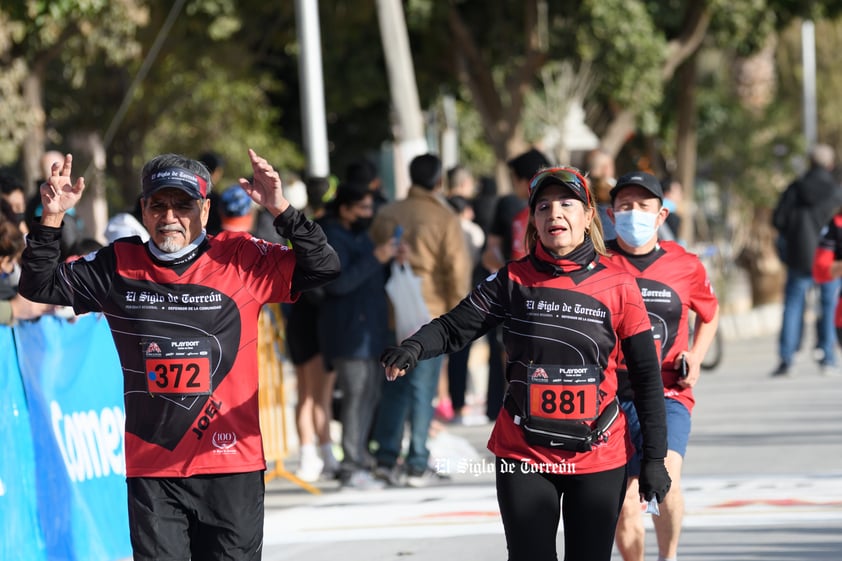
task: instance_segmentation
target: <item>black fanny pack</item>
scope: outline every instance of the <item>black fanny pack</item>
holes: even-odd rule
[[[592,427],[589,423],[578,421],[568,421],[535,417],[529,418],[523,416],[511,395],[507,395],[503,405],[513,418],[515,423],[521,427],[524,433],[526,441],[531,445],[578,452],[590,451],[593,445],[607,439],[606,433],[619,415],[619,403],[616,398],[609,403],[597,418]]]

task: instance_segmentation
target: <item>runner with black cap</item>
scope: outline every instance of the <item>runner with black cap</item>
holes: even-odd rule
[[[72,306],[76,313],[102,312],[109,323],[123,370],[125,414],[125,451],[130,533],[134,561],[171,560],[259,560],[262,552],[265,461],[260,430],[258,403],[257,322],[263,303],[295,301],[301,291],[319,287],[339,275],[339,260],[319,227],[307,219],[285,200],[279,175],[266,160],[249,150],[254,179],[238,181],[251,200],[271,211],[278,234],[291,241],[292,250],[236,231],[209,237],[203,229],[208,220],[211,180],[202,163],[174,154],[159,155],[146,164],[141,173],[143,223],[152,238],[146,244],[137,236],[120,239],[94,253],[66,264],[58,260],[63,216],[80,201],[85,179],[71,180],[72,155],[52,165],[51,175],[40,188],[43,211],[41,222],[32,229],[22,261],[20,292],[33,301]]]
[[[660,560],[676,559],[683,514],[683,499],[681,491],[681,470],[690,432],[690,416],[694,402],[692,388],[698,382],[701,363],[713,339],[718,325],[719,311],[717,299],[703,265],[696,255],[687,252],[676,242],[659,240],[658,231],[669,211],[663,206],[662,182],[648,172],[634,171],[621,177],[610,193],[612,205],[607,214],[613,219],[617,238],[606,243],[614,263],[636,278],[652,325],[653,335],[661,361],[661,374],[666,413],[668,446],[666,465],[673,484],[653,521],[656,531]],[[641,467],[640,458],[637,454],[630,462],[628,488],[617,529],[616,544],[625,561],[642,561],[644,557],[644,528],[638,489],[638,479]],[[622,359],[618,366],[619,396],[627,417],[632,440],[639,448],[641,432],[626,363]],[[695,338],[690,344],[688,316],[690,310],[696,313]]]
[[[666,441],[662,383],[650,323],[634,278],[607,260],[597,215],[586,180],[576,168],[561,167],[542,170],[532,178],[529,190],[529,221],[526,234],[528,256],[508,263],[486,279],[450,311],[428,323],[398,346],[386,349],[380,358],[389,381],[408,373],[417,361],[454,351],[502,324],[509,386],[503,409],[496,421],[487,447],[496,455],[497,496],[507,541],[509,561],[556,560],[558,524],[563,521],[565,561],[610,561],[615,528],[626,485],[626,465],[633,451],[626,432],[626,422],[616,400],[616,368],[621,348],[626,358],[645,441],[640,490],[646,500],[661,501],[671,485],[664,464]]]

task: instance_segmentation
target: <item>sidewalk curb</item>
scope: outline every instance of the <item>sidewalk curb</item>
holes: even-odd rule
[[[777,334],[780,330],[782,318],[782,304],[776,303],[756,307],[745,312],[721,316],[719,326],[724,341],[740,340]]]

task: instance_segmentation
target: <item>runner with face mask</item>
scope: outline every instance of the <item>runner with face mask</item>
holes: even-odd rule
[[[654,517],[660,560],[675,560],[683,515],[683,500],[680,484],[681,469],[690,431],[690,415],[694,402],[692,389],[699,379],[700,365],[717,329],[719,314],[717,299],[703,265],[696,255],[687,252],[676,242],[659,240],[659,230],[669,212],[663,205],[664,196],[660,182],[650,174],[638,171],[621,176],[611,192],[612,207],[608,210],[618,237],[606,243],[612,262],[636,278],[651,322],[655,343],[660,357],[667,421],[668,450],[665,463],[673,484],[660,507],[660,515]],[[617,528],[616,543],[624,561],[643,561],[644,530],[638,487],[640,457],[634,456],[628,466],[628,490]],[[624,358],[618,365],[618,394],[629,423],[630,434],[636,446],[640,448],[640,431]],[[689,309],[697,313],[694,342],[689,344],[688,321]]]

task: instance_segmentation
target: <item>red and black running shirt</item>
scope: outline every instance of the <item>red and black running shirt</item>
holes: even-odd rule
[[[22,290],[32,300],[71,305],[77,313],[102,312],[109,323],[123,369],[126,422],[125,450],[127,477],[184,477],[200,474],[238,473],[265,469],[258,409],[257,319],[263,303],[294,301],[293,284],[297,266],[311,271],[308,282],[321,275],[324,281],[334,278],[340,269],[334,251],[327,245],[322,230],[291,210],[277,219],[289,222],[285,232],[295,247],[296,239],[318,256],[310,260],[282,245],[259,240],[246,233],[223,233],[206,239],[191,255],[176,263],[158,261],[138,237],[122,239],[79,260],[58,264],[59,229],[37,226],[30,237],[23,261]],[[314,271],[317,262],[326,268],[321,272]]]
[[[631,255],[623,252],[615,240],[611,240],[607,245],[612,254],[611,261],[636,278],[652,325],[654,339],[659,348],[665,397],[676,399],[686,406],[691,413],[695,402],[691,388],[686,388],[677,384],[679,374],[675,363],[680,353],[689,348],[689,328],[688,313],[691,309],[705,322],[712,321],[719,305],[704,265],[695,254],[687,252],[679,243],[664,240],[650,253],[643,255]],[[624,386],[625,369],[621,364],[620,371],[621,385]],[[625,388],[621,387],[621,395]]]
[[[434,320],[411,337],[422,345],[421,359],[458,349],[497,325],[502,323],[509,396],[524,410],[527,373],[529,365],[596,365],[602,370],[602,380],[599,386],[600,412],[616,397],[617,381],[615,374],[622,340],[641,334],[649,338],[650,322],[635,279],[604,257],[593,266],[569,273],[557,274],[540,266],[541,261],[531,256],[511,262],[483,281],[452,311]],[[587,452],[575,452],[529,445],[507,410],[503,407],[488,442],[488,449],[499,457],[529,461],[537,465],[552,466],[567,464],[576,473],[593,473],[624,466],[633,450],[627,436],[625,420],[622,416],[612,425],[608,441]],[[649,374],[657,377],[657,369]],[[650,386],[658,391],[656,382]]]

